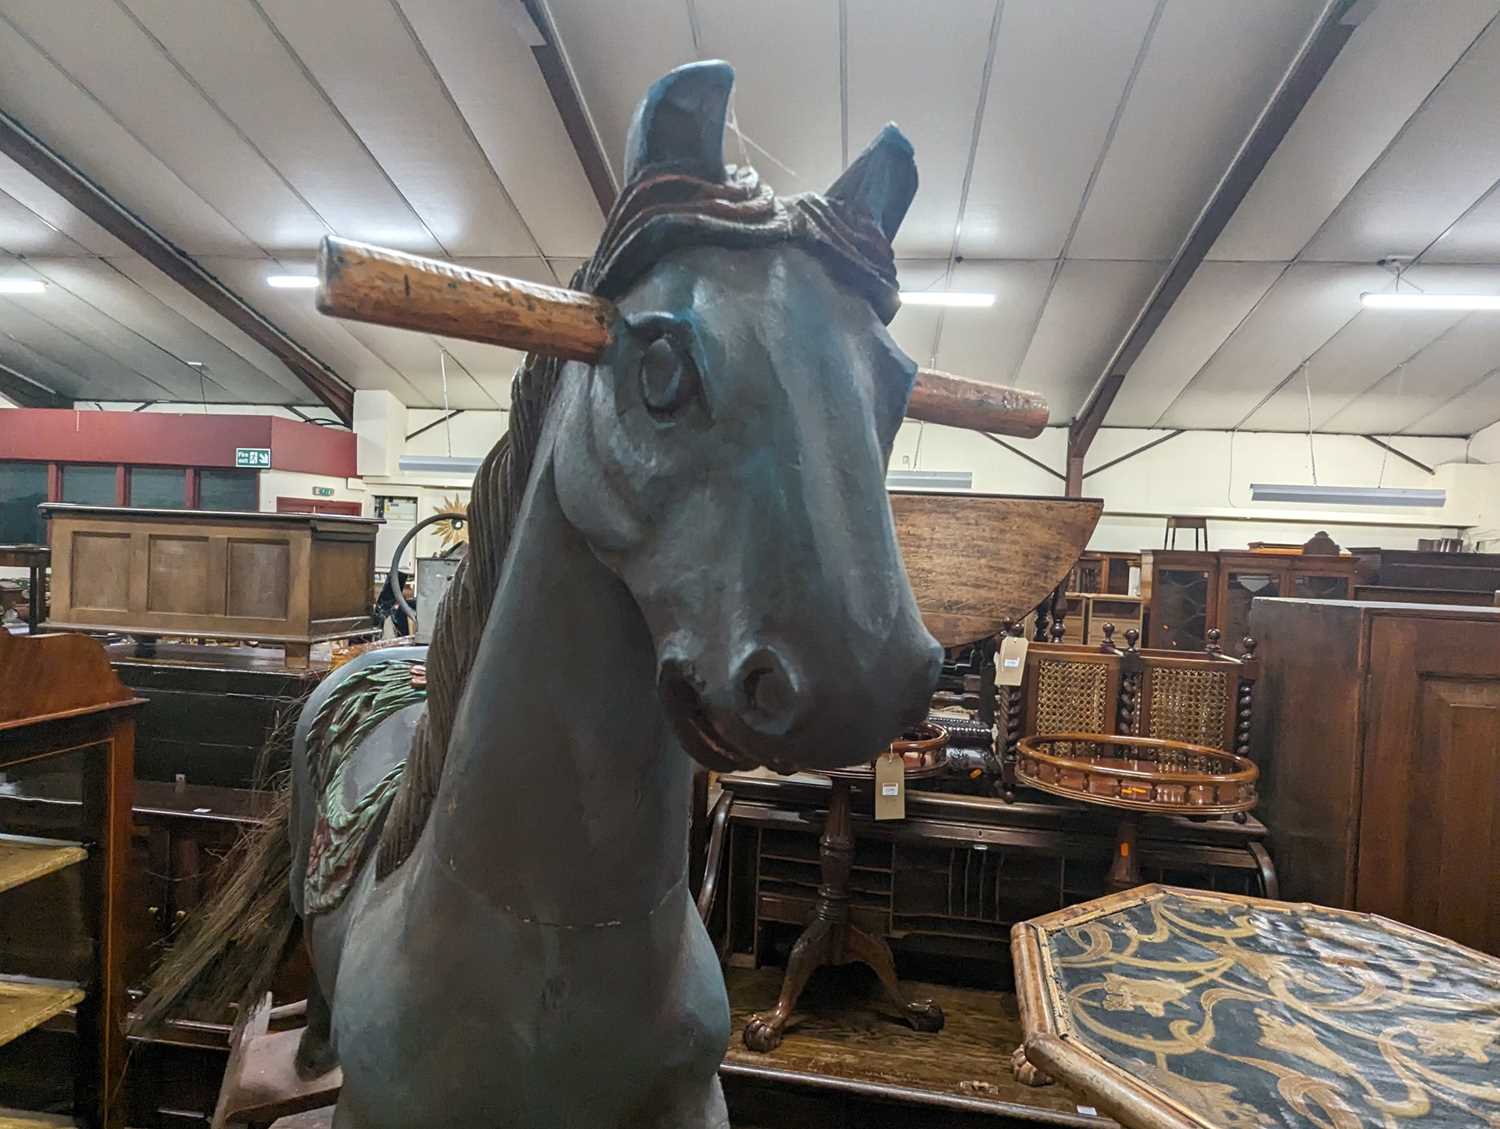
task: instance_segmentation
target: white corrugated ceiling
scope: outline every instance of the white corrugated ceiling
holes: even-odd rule
[[[616,172],[630,113],[648,82],[692,58],[728,57],[739,73],[726,160],[749,160],[782,192],[823,188],[886,120],[896,120],[914,141],[924,185],[897,242],[905,286],[994,291],[996,306],[979,310],[906,309],[895,335],[920,362],[1046,392],[1061,423],[1082,404],[1324,9],[1322,0],[758,0],[636,0],[625,20],[615,0],[548,0],[546,6],[592,122]],[[518,0],[0,0],[0,105],[358,388],[387,388],[412,406],[441,404],[440,349],[448,350],[448,404],[471,409],[504,405],[515,353],[320,318],[307,292],[267,289],[266,274],[309,269],[318,239],[328,231],[538,280],[564,282],[599,234],[600,212],[529,46]],[[1492,126],[1500,91],[1500,0],[1382,1],[1364,18],[1131,373],[1106,422],[1118,426],[1268,429],[1464,435],[1500,417],[1500,316],[1362,312],[1358,294],[1392,283],[1377,258],[1411,256],[1407,279],[1428,290],[1500,291],[1500,134]],[[9,161],[0,158],[0,274],[46,278],[44,297],[0,299],[0,364],[71,398],[306,403],[310,396],[277,360]]]

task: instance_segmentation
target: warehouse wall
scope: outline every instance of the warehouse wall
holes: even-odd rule
[[[1316,435],[1310,453],[1307,436],[1276,433],[1187,432],[1097,474],[1088,472],[1168,433],[1161,431],[1107,428],[1098,433],[1085,468],[1084,494],[1105,499],[1106,511],[1090,547],[1128,551],[1160,545],[1167,514],[1209,516],[1213,548],[1239,548],[1253,541],[1301,542],[1323,528],[1341,544],[1415,548],[1418,538],[1448,535],[1478,519],[1474,499],[1467,491],[1453,492],[1442,510],[1395,507],[1342,508],[1251,503],[1250,483],[1313,483],[1312,460],[1316,458],[1318,482],[1332,485],[1393,486],[1449,489],[1449,482],[1466,453],[1466,440],[1391,438],[1392,445],[1436,469],[1432,476],[1358,436]],[[976,491],[1056,495],[1061,492],[1067,430],[1053,427],[1035,440],[1005,440],[1012,447],[1056,470],[1052,475],[980,434],[907,421],[893,453],[892,466],[914,469],[972,471]]]
[[[1085,477],[1085,494],[1104,498],[1107,510],[1093,541],[1094,548],[1132,550],[1160,545],[1165,515],[1202,514],[1209,517],[1214,548],[1242,547],[1254,540],[1301,542],[1322,528],[1343,545],[1415,546],[1419,538],[1454,535],[1456,528],[1480,523],[1490,468],[1466,463],[1469,444],[1463,438],[1390,438],[1392,445],[1435,469],[1431,475],[1359,436],[1315,435],[1310,456],[1307,437],[1296,434],[1187,432],[1112,468]],[[1005,440],[1015,449],[1055,470],[1053,475],[980,434],[908,421],[899,433],[892,455],[893,469],[971,471],[976,491],[1048,495],[1061,493],[1066,431],[1053,427],[1034,440]],[[1449,490],[1448,504],[1439,510],[1392,507],[1335,508],[1251,503],[1251,482],[1311,483],[1313,457],[1321,484],[1437,488]],[[446,454],[483,455],[504,430],[504,412],[465,412],[407,441],[403,450],[413,454]],[[1096,468],[1167,433],[1160,431],[1107,428],[1096,437],[1086,469]],[[439,410],[403,409],[406,435],[443,418]],[[416,488],[454,486],[455,480],[397,475],[381,480]],[[1500,465],[1500,438],[1497,434],[1495,459]]]
[[[1448,503],[1440,510],[1375,507],[1341,509],[1251,503],[1248,488],[1255,481],[1312,483],[1313,477],[1307,437],[1294,434],[1187,432],[1107,470],[1085,477],[1085,494],[1104,498],[1107,510],[1093,541],[1094,548],[1132,550],[1160,544],[1166,514],[1208,515],[1214,548],[1234,548],[1256,540],[1300,542],[1322,527],[1343,545],[1415,546],[1418,538],[1451,535],[1460,527],[1473,527],[1469,537],[1500,540],[1500,426],[1491,426],[1471,440],[1392,437],[1389,442],[1437,471],[1433,476],[1357,436],[1317,435],[1311,446],[1323,484],[1447,488]],[[499,411],[466,411],[444,422],[440,409],[405,409],[385,393],[359,395],[368,417],[371,404],[389,413],[382,422],[390,449],[381,475],[368,472],[361,452],[362,478],[337,483],[337,498],[364,499],[367,514],[375,494],[413,497],[423,516],[445,498],[467,494],[468,481],[461,476],[403,475],[395,463],[401,454],[483,456],[505,430],[507,415]],[[979,434],[907,421],[893,450],[893,468],[972,471],[975,490],[1052,496],[1061,492],[1061,480]],[[1098,467],[1166,433],[1159,431],[1105,428],[1096,439],[1086,469]],[[1064,463],[1065,429],[1051,427],[1039,439],[1005,441],[1060,474]],[[208,405],[208,411],[294,415],[285,408]],[[146,410],[182,410],[181,404]],[[419,552],[436,551],[433,545],[421,544]],[[358,426],[363,439],[369,418]],[[274,506],[274,492],[263,492]]]

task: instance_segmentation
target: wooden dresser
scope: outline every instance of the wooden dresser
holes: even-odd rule
[[[1260,815],[1268,825],[1284,897],[1377,913],[1424,928],[1490,953],[1500,952],[1500,609],[1346,601],[1256,599],[1250,614],[1251,632],[1262,645],[1254,735],[1265,781]]]

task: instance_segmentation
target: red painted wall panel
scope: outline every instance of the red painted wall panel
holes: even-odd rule
[[[271,448],[272,468],[350,478],[356,474],[356,439],[353,433],[270,416],[81,411],[62,409],[17,409],[0,411],[0,459],[22,459],[66,463],[106,463],[233,468],[236,448]]]
[[[195,415],[142,412],[78,411],[63,409],[18,409],[0,412],[0,457],[65,462],[91,462],[218,467],[233,467],[236,447],[271,447],[271,416]]]
[[[357,472],[356,454],[357,440],[354,432],[269,416],[271,424],[272,465],[274,469],[320,474],[336,477],[355,477]]]

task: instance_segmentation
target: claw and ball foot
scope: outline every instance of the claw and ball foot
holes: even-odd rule
[[[778,1047],[783,1039],[785,1020],[777,1017],[774,1013],[753,1015],[747,1022],[742,1037],[746,1047],[759,1053],[768,1053]]]
[[[1011,1062],[1014,1075],[1017,1081],[1026,1086],[1037,1087],[1047,1086],[1053,1084],[1053,1079],[1029,1060],[1025,1054],[1024,1046],[1017,1046],[1013,1052]]]
[[[904,1018],[917,1032],[932,1033],[940,1031],[945,1023],[945,1017],[941,1008],[936,1002],[929,999],[919,999],[908,1002],[904,1009]]]
[[[773,1011],[752,1016],[745,1026],[743,1041],[748,1048],[759,1053],[767,1053],[779,1046],[796,1003],[812,974],[819,966],[834,959],[835,931],[831,922],[817,917],[797,940],[790,954],[778,1002]]]

